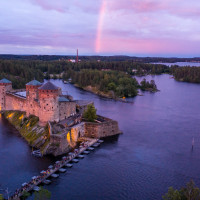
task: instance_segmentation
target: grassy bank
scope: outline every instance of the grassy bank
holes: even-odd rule
[[[46,146],[48,142],[49,134],[48,127],[40,127],[38,124],[39,118],[35,116],[32,115],[28,117],[27,118],[24,112],[16,111],[5,111],[3,114],[3,115],[11,124],[15,126],[15,127],[19,132],[23,138],[27,141],[30,146],[37,148],[43,149],[44,147],[43,148],[44,144]]]

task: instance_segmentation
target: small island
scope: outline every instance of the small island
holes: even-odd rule
[[[138,95],[138,89],[141,89],[143,91],[157,92],[158,90],[154,80],[152,80],[149,82],[144,79],[143,80],[139,85],[138,81],[135,78],[128,74],[124,72],[116,71],[108,70],[110,69],[104,70],[91,70],[85,69],[77,72],[75,71],[71,71],[68,75],[66,79],[70,78],[71,82],[77,87],[104,97],[113,99],[118,100],[122,100],[127,97],[134,97]]]

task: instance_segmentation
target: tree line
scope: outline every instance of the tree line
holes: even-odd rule
[[[158,74],[166,73],[170,74],[174,76],[176,80],[189,82],[200,83],[200,68],[196,67],[182,67],[174,66],[170,67],[160,64],[153,64],[129,61],[99,61],[101,62],[93,61],[82,61],[78,63],[74,63],[64,60],[42,61],[44,60],[8,60],[2,59],[0,62],[0,78],[6,78],[12,81],[14,88],[24,88],[26,83],[34,79],[34,78],[42,82],[44,78],[48,79],[51,75],[55,75],[52,77],[56,78],[55,74],[62,74],[65,79],[74,72],[80,72],[83,70],[89,70],[108,71],[108,70],[126,73],[130,75],[136,75],[140,76],[150,74]],[[101,86],[102,90],[103,89],[104,86]],[[118,94],[119,93],[119,87],[118,89]]]

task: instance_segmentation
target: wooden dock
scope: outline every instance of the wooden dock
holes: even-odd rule
[[[49,167],[46,171],[44,170],[41,172],[39,176],[37,176],[33,177],[31,181],[27,183],[22,184],[22,187],[16,190],[14,194],[8,199],[10,200],[19,200],[21,196],[22,196],[24,192],[29,192],[33,190],[35,186],[37,186],[39,185],[49,178],[50,176],[58,171],[59,173],[59,169],[63,167],[64,167],[76,157],[82,153],[86,150],[93,145],[97,143],[97,144],[101,144],[99,143],[98,143],[98,139],[86,138],[82,138],[82,145],[79,146],[79,148],[74,150],[74,152],[71,152],[66,155],[68,156],[64,156],[61,161],[56,161],[56,162],[53,166]]]

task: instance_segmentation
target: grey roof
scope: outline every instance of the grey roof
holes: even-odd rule
[[[12,82],[5,78],[4,77],[1,81],[0,79],[0,83],[12,83]]]
[[[66,98],[62,96],[60,97],[59,98],[59,102],[68,102],[70,101]]]
[[[40,82],[36,80],[33,80],[31,81],[25,85],[27,85],[38,86],[43,84],[41,83]]]
[[[58,90],[58,87],[54,85],[54,84],[49,81],[45,83],[40,87],[38,88],[41,90]]]

